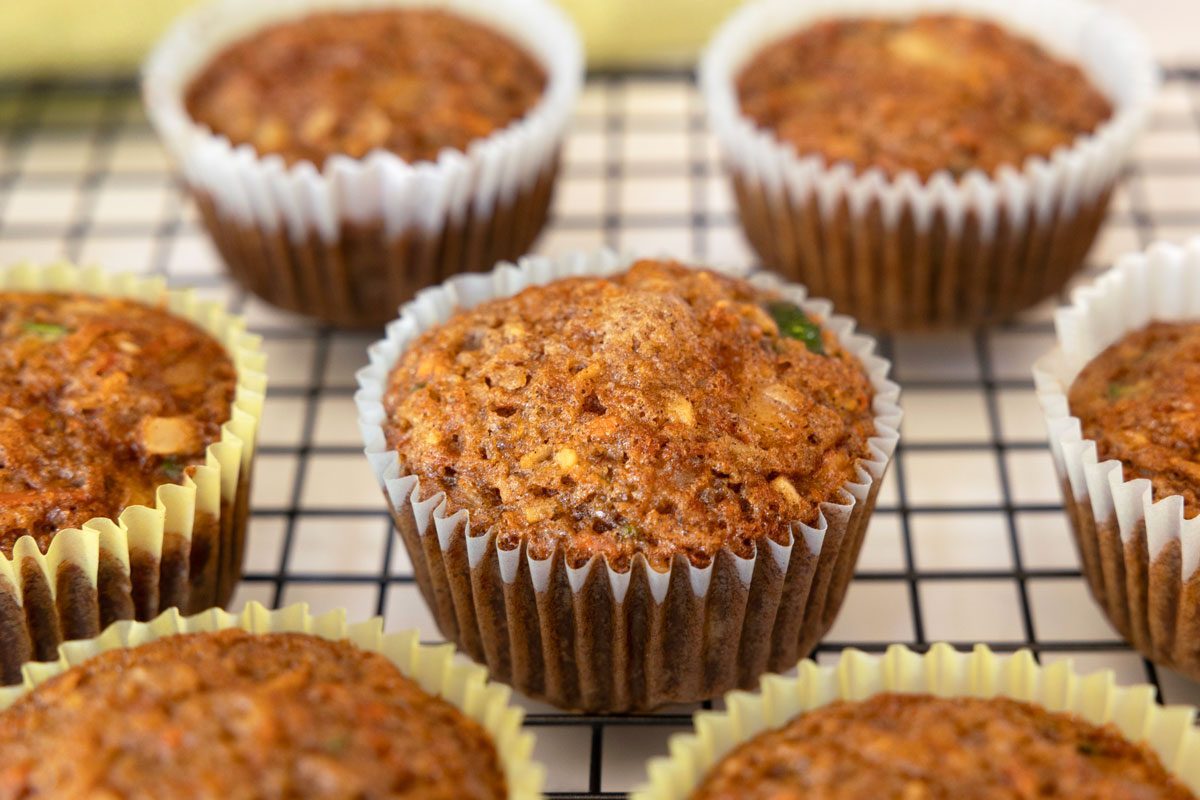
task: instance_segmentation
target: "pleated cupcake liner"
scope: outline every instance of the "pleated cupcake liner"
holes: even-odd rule
[[[1072,304],[1056,314],[1057,348],[1034,364],[1035,383],[1048,428],[1050,447],[1085,577],[1092,593],[1115,628],[1144,656],[1200,681],[1200,516],[1186,519],[1182,496],[1154,497],[1149,479],[1126,480],[1120,460],[1099,461],[1096,442],[1083,437],[1081,421],[1069,412],[1069,387],[1086,364],[1121,337],[1154,321],[1200,321],[1200,238],[1183,247],[1158,243],[1144,253],[1125,256],[1093,285],[1076,291]]]
[[[524,546],[503,550],[489,531],[471,531],[469,509],[450,510],[444,495],[423,493],[418,477],[402,472],[397,454],[386,446],[382,400],[389,373],[406,347],[422,332],[445,321],[456,310],[520,292],[523,288],[573,276],[606,276],[624,270],[633,262],[605,250],[553,260],[534,256],[478,276],[461,276],[419,294],[387,328],[387,338],[370,347],[370,365],[359,372],[356,399],[368,458],[384,490],[396,526],[413,563],[416,580],[443,634],[470,656],[487,665],[493,676],[526,694],[564,708],[613,713],[714,698],[730,688],[752,686],[764,671],[785,669],[814,647],[836,617],[854,568],[879,487],[899,437],[898,387],[887,378],[890,363],[874,355],[875,341],[856,333],[851,319],[832,315],[829,302],[808,299],[804,290],[761,272],[747,277],[757,287],[776,291],[824,322],[862,363],[874,388],[874,427],[869,457],[858,460],[856,479],[846,484],[836,502],[822,504],[820,518],[812,525],[794,522],[792,540],[783,545],[767,540],[747,559],[725,547],[708,567],[700,568],[678,555],[665,573],[654,570],[640,554],[624,572],[595,557],[579,568],[570,567],[558,549],[545,559],[533,559]]]
[[[31,535],[18,538],[9,555],[0,554],[0,684],[19,682],[21,665],[26,661],[52,659],[62,641],[95,637],[106,625],[121,619],[150,619],[171,606],[193,611],[228,603],[242,571],[253,456],[266,387],[265,360],[258,337],[246,333],[244,321],[214,303],[198,300],[192,292],[166,290],[163,281],[67,265],[37,266],[25,264],[0,272],[0,291],[59,291],[118,297],[161,307],[196,324],[220,342],[237,369],[237,384],[229,421],[222,425],[220,439],[207,447],[206,460],[179,483],[158,486],[154,506],[126,507],[115,520],[99,518],[85,522],[80,528],[57,531],[44,553]]]
[[[782,726],[796,716],[838,701],[861,701],[881,692],[926,693],[941,697],[1009,698],[1041,706],[1051,712],[1070,712],[1096,725],[1112,723],[1128,740],[1145,743],[1159,756],[1165,767],[1194,791],[1200,791],[1200,735],[1193,725],[1196,709],[1184,706],[1165,707],[1155,702],[1155,688],[1149,685],[1117,686],[1111,670],[1081,675],[1068,660],[1041,667],[1028,649],[1007,656],[997,655],[981,644],[969,652],[960,652],[945,644],[935,644],[926,655],[919,654],[901,645],[893,645],[880,657],[852,649],[843,651],[836,664],[821,667],[809,659],[800,663],[796,677],[766,676],[758,692],[729,692],[722,712],[697,712],[693,731],[674,735],[669,742],[669,756],[650,761],[647,781],[631,794],[632,800],[686,800],[723,756],[761,732]]]
[[[727,162],[744,231],[765,265],[803,283],[869,328],[894,331],[982,325],[1004,319],[1059,291],[1082,265],[1105,216],[1111,194],[1137,134],[1144,127],[1158,83],[1158,71],[1147,47],[1126,21],[1111,12],[1077,0],[1046,3],[1035,0],[968,0],[964,4],[922,0],[816,0],[799,4],[784,0],[755,0],[733,14],[710,43],[701,63],[700,80],[710,126]],[[1090,79],[1111,99],[1115,113],[1094,132],[1044,158],[1030,157],[1019,168],[1004,166],[989,176],[976,169],[957,180],[944,169],[923,180],[910,170],[891,178],[876,167],[857,175],[848,163],[828,164],[820,154],[802,154],[742,114],[735,87],[737,73],[763,46],[824,19],[855,16],[909,17],[939,11],[986,18],[1037,41],[1052,52],[1079,62]]]
[[[279,155],[260,156],[249,144],[237,145],[190,119],[183,100],[189,82],[224,46],[265,26],[314,12],[428,6],[421,0],[313,0],[300,4],[287,0],[216,0],[182,17],[158,44],[143,70],[143,95],[149,117],[202,213],[202,219],[234,279],[270,303],[343,327],[378,327],[394,317],[397,307],[421,288],[458,272],[487,270],[499,260],[527,253],[545,223],[557,173],[562,140],[582,82],[583,60],[579,37],[565,14],[547,0],[449,0],[436,5],[488,26],[508,36],[537,59],[548,75],[544,95],[526,116],[459,151],[445,148],[435,161],[408,163],[392,152],[377,150],[360,159],[332,156],[320,170],[308,161],[287,166]]]
[[[534,800],[541,797],[545,769],[533,761],[534,736],[521,727],[525,712],[512,704],[509,688],[488,681],[486,670],[457,657],[451,645],[421,645],[416,629],[384,634],[382,617],[375,617],[360,623],[347,624],[345,609],[337,609],[315,616],[310,614],[306,604],[296,604],[272,611],[253,601],[237,615],[217,609],[186,617],[174,608],[147,622],[118,622],[95,638],[63,644],[56,662],[25,664],[22,685],[0,689],[0,709],[5,709],[39,685],[104,652],[122,648],[134,648],[175,635],[217,631],[234,628],[256,634],[305,633],[330,640],[346,640],[362,649],[383,655],[426,692],[442,697],[484,728],[497,752],[511,800]]]

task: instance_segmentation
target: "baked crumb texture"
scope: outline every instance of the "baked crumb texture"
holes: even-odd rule
[[[778,729],[764,732],[732,751],[715,766],[692,795],[692,800],[874,800],[885,797],[903,800],[998,800],[1002,798],[1055,798],[1079,800],[1188,800],[1195,796],[1167,772],[1156,755],[1146,747],[1128,741],[1111,725],[1099,727],[1070,714],[1046,711],[1043,707],[1006,698],[939,698],[934,696],[884,693],[860,702],[839,701],[800,715]]]
[[[426,333],[404,353],[391,375],[385,402],[389,442],[426,493],[445,492],[453,508],[469,510],[474,531],[492,530],[503,550],[523,545],[539,561],[559,549],[574,568],[598,555],[622,573],[640,553],[660,572],[679,554],[698,567],[708,566],[723,548],[748,559],[766,539],[787,545],[797,522],[816,524],[822,503],[838,500],[874,434],[871,384],[858,360],[800,310],[739,280],[670,263],[643,261],[614,278],[572,278],[479,306]]]
[[[185,105],[192,118],[236,144],[251,144],[260,155],[278,154],[290,165],[305,160],[321,167],[328,157],[340,154],[359,159],[375,149],[388,150],[408,162],[435,160],[444,148],[466,151],[471,142],[485,137],[526,115],[541,97],[548,78],[539,62],[498,31],[458,15],[435,9],[388,9],[316,13],[263,29],[219,51],[187,86]]]
[[[425,692],[384,657],[347,643],[296,633],[255,635],[235,629],[220,632],[171,636],[137,648],[110,650],[35,688],[0,715],[0,798],[120,797],[125,798],[360,798],[364,800],[498,800],[507,796],[504,774],[495,748],[483,728],[446,701]]]
[[[86,295],[31,292],[0,292],[0,553],[11,558],[14,544],[21,536],[33,536],[44,553],[58,530],[78,526],[95,517],[114,518],[131,505],[154,505],[157,486],[180,482],[191,467],[204,463],[206,447],[221,438],[221,425],[230,418],[238,375],[222,344],[195,324],[159,308],[124,299]]]
[[[1096,442],[1099,460],[1120,459],[1125,480],[1147,479],[1152,483],[1154,500],[1176,495],[1183,497],[1186,519],[1200,515],[1200,323],[1154,322],[1119,339],[1086,365],[1069,389],[1070,414],[1080,419],[1084,438]]]
[[[860,172],[875,167],[892,177],[910,169],[923,179],[942,169],[958,178],[974,168],[991,175],[1004,164],[1018,169],[1029,156],[1045,157],[1094,130],[1114,113],[1110,103],[1075,65],[1051,55],[1034,42],[990,22],[951,15],[925,15],[909,20],[846,18],[821,22],[763,48],[738,74],[736,86],[743,114],[803,154],[822,155],[827,162],[847,162]]]

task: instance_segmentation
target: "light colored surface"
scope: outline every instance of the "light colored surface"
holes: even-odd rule
[[[219,262],[172,180],[130,94],[0,88],[0,261],[94,256],[113,269],[166,274],[173,284],[195,284],[203,295],[227,299],[265,336],[271,382],[256,478],[247,572],[238,600],[308,601],[321,608],[343,604],[358,612],[386,611],[388,629],[416,626],[431,640],[437,636],[388,521],[348,422],[354,370],[366,363],[365,348],[378,335],[328,334],[246,297],[224,280]],[[1057,499],[1040,499],[1034,471],[1048,456],[1028,368],[1051,340],[1049,302],[1016,325],[990,332],[899,337],[886,342],[909,403],[903,451],[886,480],[847,606],[818,656],[822,662],[847,643],[929,642],[935,634],[1012,644],[1037,635],[1048,660],[1075,656],[1087,670],[1111,665],[1124,682],[1155,678],[1102,621],[1087,595]],[[691,89],[683,80],[633,80],[589,85],[577,114],[552,225],[538,249],[549,254],[604,244],[640,243],[652,252],[731,263],[751,263]],[[1093,271],[1158,236],[1180,239],[1200,232],[1200,216],[1187,200],[1200,194],[1200,82],[1171,81],[1165,86],[1137,163],[1092,257]],[[550,709],[524,700],[537,715],[538,754],[548,765],[552,792],[624,791],[640,780],[646,757],[664,752],[667,735],[688,723],[680,709],[670,709],[660,725],[620,724],[544,716]],[[630,175],[649,192],[672,186],[671,209],[633,213],[621,184]],[[1200,686],[1158,670],[1165,700],[1176,703],[1200,700]],[[92,209],[116,206],[113,197],[125,197],[127,207],[113,219],[95,220]],[[979,625],[943,608],[970,597]],[[1180,184],[1179,193],[1148,200],[1160,180]],[[1014,506],[1004,502],[1006,484],[1023,493]]]

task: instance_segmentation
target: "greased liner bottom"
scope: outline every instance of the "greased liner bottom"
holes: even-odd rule
[[[816,198],[797,204],[786,195],[777,195],[735,173],[733,183],[741,223],[748,239],[763,262],[854,315],[861,324],[876,330],[908,331],[984,325],[1002,321],[1058,293],[1081,267],[1105,218],[1113,187],[1110,183],[1098,196],[1072,209],[1057,208],[1044,220],[1031,210],[1019,219],[1002,210],[993,230],[986,232],[979,216],[969,211],[960,223],[951,223],[945,211],[935,211],[930,222],[922,224],[910,208],[903,210],[892,225],[885,224],[880,201],[871,201],[863,212],[852,213],[846,201],[824,215]]]
[[[496,262],[517,258],[530,250],[547,221],[558,164],[557,156],[549,169],[531,185],[517,190],[513,198],[482,214],[470,209],[464,219],[431,231],[415,228],[389,239],[381,223],[342,222],[338,237],[328,242],[314,231],[297,241],[282,229],[272,231],[251,225],[219,212],[212,198],[193,188],[193,195],[205,225],[233,278],[248,290],[276,306],[344,328],[378,328],[395,317],[396,309],[422,288],[438,283],[456,273],[489,270]]]
[[[338,609],[316,616],[309,614],[307,604],[295,604],[272,612],[253,601],[237,616],[216,608],[187,618],[173,608],[148,622],[122,622],[114,624],[96,638],[63,644],[56,662],[27,664],[22,672],[24,685],[0,689],[0,709],[6,708],[36,686],[101,653],[118,648],[132,648],[175,635],[238,628],[255,634],[302,632],[332,640],[346,640],[366,650],[382,654],[429,693],[441,696],[481,725],[490,736],[503,767],[511,800],[533,800],[540,797],[545,771],[531,760],[535,737],[522,728],[523,710],[510,704],[510,690],[487,680],[486,670],[456,657],[451,645],[422,645],[415,629],[384,635],[382,618],[376,617],[357,624],[347,624],[345,609]]]
[[[703,56],[700,78],[708,119],[731,173],[743,228],[766,266],[801,281],[870,328],[906,330],[980,325],[1005,318],[1055,293],[1081,265],[1103,220],[1114,185],[1137,135],[1143,127],[1159,80],[1152,55],[1130,24],[1115,14],[1078,0],[831,0],[758,0],[744,4],[718,31]],[[847,162],[827,163],[820,154],[800,152],[742,114],[736,87],[737,75],[762,47],[822,19],[857,16],[899,18],[943,12],[988,18],[1081,65],[1088,79],[1112,101],[1113,115],[1094,130],[1044,158],[1034,157],[988,174],[976,169],[959,178],[943,169],[924,179],[911,170],[892,176],[875,167],[858,174]]]
[[[19,681],[22,662],[54,658],[62,641],[94,637],[114,620],[151,618],[170,606],[195,611],[229,602],[241,573],[249,499],[252,460],[265,391],[265,360],[257,337],[246,333],[244,322],[211,302],[198,300],[191,292],[167,291],[163,281],[59,264],[50,266],[19,265],[0,273],[0,291],[71,291],[126,298],[149,304],[163,304],[169,312],[194,322],[222,343],[237,369],[237,386],[230,419],[222,426],[221,437],[207,448],[206,461],[179,485],[165,484],[157,489],[155,507],[130,506],[116,520],[92,519],[79,528],[58,531],[44,554],[30,535],[17,540],[9,557],[0,554],[0,684]]]
[[[723,549],[708,568],[696,568],[680,555],[665,574],[654,571],[640,555],[627,572],[618,572],[596,557],[580,568],[570,568],[557,550],[547,560],[534,560],[524,548],[503,551],[488,532],[470,531],[468,511],[450,512],[442,494],[425,497],[416,476],[402,474],[397,456],[384,441],[382,398],[391,368],[403,350],[420,332],[445,320],[453,311],[568,276],[613,274],[628,267],[632,260],[602,251],[558,259],[528,258],[481,276],[460,276],[418,295],[370,352],[371,365],[360,372],[357,402],[368,456],[390,502],[391,514],[410,556],[418,584],[444,635],[490,670],[493,676],[527,694],[564,708],[619,712],[712,698],[731,688],[752,686],[764,671],[786,669],[815,646],[838,612],[853,571],[879,487],[899,436],[898,387],[886,378],[890,364],[873,354],[874,340],[854,333],[850,319],[831,315],[828,302],[807,300],[803,289],[761,272],[750,277],[751,283],[774,290],[825,320],[847,349],[861,359],[874,387],[875,436],[870,440],[870,457],[859,460],[857,480],[846,485],[838,502],[822,505],[822,517],[812,526],[794,523],[792,541],[785,546],[769,541],[748,559]]]
[[[1095,724],[1113,723],[1129,740],[1146,742],[1159,756],[1166,767],[1194,790],[1200,790],[1200,735],[1193,726],[1194,707],[1164,707],[1156,703],[1154,686],[1117,687],[1111,670],[1081,676],[1068,660],[1040,667],[1027,649],[1004,657],[979,644],[970,652],[960,652],[945,644],[935,644],[925,656],[900,645],[891,646],[881,658],[851,649],[843,652],[836,666],[819,666],[808,660],[800,662],[797,677],[766,676],[758,693],[732,692],[725,697],[725,712],[697,712],[694,732],[672,736],[668,755],[649,762],[647,783],[632,794],[632,800],[682,800],[690,795],[717,762],[738,745],[767,729],[777,728],[799,714],[840,700],[859,701],[881,692],[928,693],[944,697],[1007,697],[1040,705],[1051,711],[1072,712]]]
[[[1200,680],[1200,518],[1185,519],[1182,496],[1153,497],[1149,479],[1125,480],[1120,460],[1099,461],[1095,442],[1083,438],[1081,422],[1069,412],[1068,392],[1080,370],[1111,343],[1154,320],[1200,322],[1200,238],[1183,247],[1159,244],[1143,254],[1125,256],[1094,285],[1075,292],[1072,305],[1059,310],[1055,319],[1059,346],[1035,364],[1034,377],[1047,424],[1052,453],[1084,573],[1092,593],[1115,628],[1146,657]]]

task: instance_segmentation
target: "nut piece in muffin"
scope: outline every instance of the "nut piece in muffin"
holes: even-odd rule
[[[278,154],[289,164],[307,160],[320,168],[328,157],[340,154],[358,158],[375,149],[389,150],[408,162],[436,159],[443,147],[460,150],[523,117],[540,100],[548,77],[538,61],[499,32],[458,15],[435,9],[396,8],[317,13],[273,25],[224,48],[200,71],[187,87],[185,102],[190,117],[236,144],[251,144],[260,155]]]
[[[1099,460],[1120,459],[1125,480],[1150,479],[1155,501],[1175,494],[1183,497],[1185,518],[1192,518],[1200,514],[1200,322],[1169,323],[1157,321],[1125,335],[1090,361],[1073,381],[1068,397],[1071,414],[1080,420],[1084,438],[1096,442]]]
[[[473,532],[492,530],[505,551],[524,544],[535,558],[545,559],[559,547],[572,567],[598,555],[623,572],[639,553],[661,572],[678,556],[704,567],[724,548],[747,558],[766,540],[789,542],[795,522],[816,523],[822,503],[838,500],[846,484],[858,478],[857,461],[867,456],[874,431],[872,385],[859,360],[843,348],[835,335],[799,307],[737,279],[671,262],[641,261],[619,276],[560,280],[460,312],[411,343],[391,372],[384,400],[386,438],[404,470],[419,477],[424,496],[444,491],[452,508],[469,510]]]
[[[890,177],[911,169],[923,179],[942,169],[957,177],[975,168],[991,175],[1002,165],[1019,167],[1028,156],[1045,156],[1091,132],[1112,115],[1112,106],[1076,66],[1054,57],[1032,41],[986,21],[948,15],[927,15],[909,19],[844,18],[822,22],[765,47],[745,65],[736,81],[741,112],[804,155],[819,154],[828,162],[847,162],[860,172],[876,166]]]
[[[171,636],[137,648],[106,651],[37,687],[0,715],[0,798],[120,797],[125,798],[347,798],[403,800],[498,800],[508,794],[497,751],[483,728],[446,701],[425,692],[384,657],[347,643],[296,633],[255,635],[233,628],[221,632]]]
[[[742,800],[800,798],[815,800],[875,800],[880,797],[907,800],[983,800],[987,798],[1058,798],[1076,800],[1190,800],[1195,796],[1167,771],[1153,752],[1124,738],[1112,725],[1099,727],[1073,715],[1006,698],[939,698],[934,696],[883,693],[861,702],[840,701],[797,716],[780,728],[764,732],[727,754],[709,773],[691,797],[696,800]]]
[[[57,530],[78,526],[95,517],[113,518],[132,504],[152,504],[159,485],[181,482],[191,466],[204,463],[206,446],[219,439],[221,426],[231,415],[237,377],[235,367],[221,343],[197,326],[160,308],[124,299],[65,293],[5,292],[0,293],[0,488],[0,551],[9,556],[17,539],[31,534],[44,552]]]

